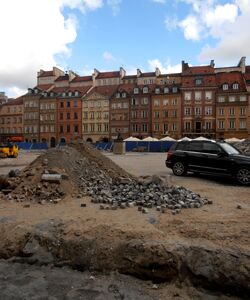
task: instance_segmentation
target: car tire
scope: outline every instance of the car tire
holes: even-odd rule
[[[182,162],[178,161],[174,163],[172,169],[174,175],[178,176],[182,176],[186,174],[187,172],[186,166],[182,163]]]
[[[250,185],[250,169],[245,167],[241,167],[243,168],[239,168],[236,173],[236,178],[237,182],[241,184],[242,185]]]

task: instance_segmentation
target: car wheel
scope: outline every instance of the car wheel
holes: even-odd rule
[[[250,169],[246,168],[242,167],[244,168],[239,168],[236,173],[236,178],[239,183],[243,185],[249,185],[250,183]]]
[[[179,176],[185,175],[187,171],[185,165],[181,162],[175,162],[172,169],[174,175]]]

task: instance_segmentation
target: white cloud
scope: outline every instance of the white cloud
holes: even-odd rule
[[[102,58],[106,61],[115,61],[116,59],[115,58],[110,52],[106,51],[105,51],[102,56],[104,57]]]
[[[171,65],[170,61],[165,62],[167,63],[163,63],[158,59],[154,59],[152,60],[148,60],[149,70],[151,71],[155,71],[156,68],[159,68],[161,72],[161,73],[168,74],[173,73],[177,73],[181,72],[181,64]]]
[[[111,7],[113,15],[115,16],[119,14],[118,13],[120,12],[120,5],[122,1],[123,0],[107,0],[107,4]]]
[[[77,22],[76,17],[72,14],[65,17],[62,12],[64,7],[68,7],[72,9],[81,9],[85,14],[87,10],[95,10],[103,5],[103,0],[35,0],[9,0],[7,1],[0,1],[0,10],[1,14],[0,23],[0,36],[1,40],[0,55],[0,90],[4,90],[11,92],[15,95],[20,89],[20,91],[36,84],[36,77],[37,71],[41,68],[46,69],[50,69],[57,64],[55,56],[60,55],[67,58],[70,54],[70,50],[69,45],[74,42],[77,36]]]
[[[184,20],[179,23],[179,26],[183,29],[185,38],[189,40],[189,39],[194,40],[199,40],[200,38],[200,33],[202,30],[201,24],[199,24],[199,22],[196,16],[192,15],[188,15]]]

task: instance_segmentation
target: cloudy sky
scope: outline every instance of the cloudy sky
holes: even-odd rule
[[[131,74],[138,68],[144,71],[152,71],[158,66],[163,73],[180,71],[181,60],[184,60],[192,65],[208,64],[211,59],[215,60],[216,66],[229,65],[236,65],[242,56],[246,56],[248,65],[250,62],[250,0],[7,0],[0,0],[0,91],[5,91],[9,97],[15,97],[22,94],[30,87],[36,85],[36,72],[41,69],[50,70],[54,65],[66,70],[73,70],[80,75],[91,74],[95,67],[101,71],[108,70],[118,70],[121,65]]]

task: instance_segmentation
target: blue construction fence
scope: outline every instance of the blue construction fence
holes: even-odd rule
[[[126,152],[167,152],[170,148],[174,142],[172,141],[155,141],[151,142],[139,141],[127,141],[126,143],[125,141],[125,146]],[[113,142],[110,142],[106,143],[99,143],[93,144],[93,147],[99,150],[110,151],[114,150],[113,149]]]
[[[47,143],[39,143],[23,142],[16,142],[18,143],[14,143],[20,148],[18,149],[29,150],[47,150],[48,148],[48,147]]]

